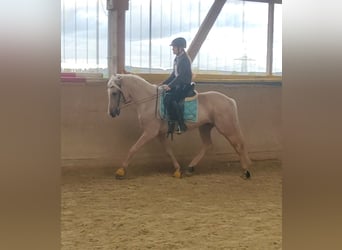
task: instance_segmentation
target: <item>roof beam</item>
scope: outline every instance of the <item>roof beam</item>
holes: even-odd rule
[[[282,0],[242,0],[245,1],[260,2],[268,3],[281,4],[282,4]]]
[[[207,15],[199,28],[199,29],[196,35],[192,41],[187,51],[192,61],[194,60],[200,49],[209,32],[216,20],[224,5],[226,1],[227,0],[215,0]]]

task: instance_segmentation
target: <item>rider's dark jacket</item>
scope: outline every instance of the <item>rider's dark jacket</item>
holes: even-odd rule
[[[191,84],[192,79],[191,60],[190,58],[186,52],[185,52],[180,55],[175,57],[174,62],[173,71],[169,77],[163,82],[163,84],[167,84],[171,89],[171,90],[175,90],[177,92],[185,90],[186,85],[187,86]]]

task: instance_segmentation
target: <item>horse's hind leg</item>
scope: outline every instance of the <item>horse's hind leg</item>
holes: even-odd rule
[[[228,140],[235,150],[239,156],[241,165],[243,172],[242,178],[247,179],[251,176],[249,171],[248,168],[251,164],[251,161],[248,155],[248,154],[242,134],[240,129],[237,124],[236,127],[232,128],[231,127],[231,131],[229,131],[229,128],[221,128],[220,126],[216,126],[217,130]]]
[[[248,169],[248,166],[251,165],[251,161],[249,157],[246,149],[245,144],[241,136],[239,135],[235,136],[229,136],[228,139],[233,147],[234,147],[235,151],[239,154],[240,158],[241,166],[243,170],[243,175],[241,176],[245,179],[251,178],[250,177],[250,173]]]
[[[180,166],[174,155],[170,145],[169,142],[165,136],[165,134],[159,134],[158,137],[161,143],[164,147],[167,154],[168,154],[172,161],[173,165],[175,169],[175,171],[173,175],[174,177],[179,178],[181,177],[181,173]]]
[[[212,142],[210,133],[213,126],[212,124],[205,124],[199,127],[200,136],[203,142],[202,147],[200,151],[192,160],[187,168],[186,173],[187,176],[191,176],[193,174],[194,170],[194,166],[196,166],[203,157],[208,150],[212,147]]]

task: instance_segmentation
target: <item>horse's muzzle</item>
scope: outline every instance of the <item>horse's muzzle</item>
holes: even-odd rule
[[[119,116],[120,112],[120,109],[118,108],[115,109],[110,111],[110,116],[113,117]]]

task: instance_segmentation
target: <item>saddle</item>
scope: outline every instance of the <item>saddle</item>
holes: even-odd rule
[[[191,122],[197,122],[198,116],[198,112],[197,108],[198,104],[198,93],[194,88],[195,83],[191,83],[192,87],[186,94],[186,96],[184,102],[184,121]],[[163,120],[167,120],[166,108],[164,106],[164,91],[162,87],[159,87],[158,92],[161,93],[158,98],[157,103],[157,107],[159,118]]]

